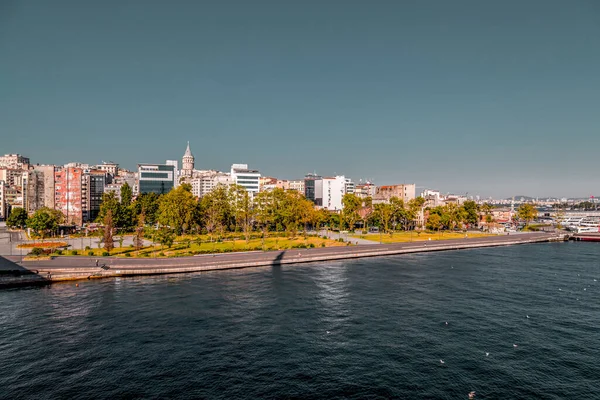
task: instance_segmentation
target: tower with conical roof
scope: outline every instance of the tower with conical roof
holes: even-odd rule
[[[195,159],[190,149],[189,141],[188,141],[186,150],[183,156],[182,161],[182,166],[181,175],[187,177],[191,177],[193,174]]]

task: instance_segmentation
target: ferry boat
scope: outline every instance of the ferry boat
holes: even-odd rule
[[[564,220],[562,224],[566,230],[573,231],[580,233],[580,229],[583,229],[583,232],[597,232],[600,225],[600,220],[596,217],[571,217]]]
[[[563,227],[567,230],[575,230],[581,223],[585,218],[583,217],[568,217],[560,222]]]
[[[600,233],[600,226],[596,226],[598,225],[594,226],[580,226],[576,228],[578,230],[575,232],[580,233]]]

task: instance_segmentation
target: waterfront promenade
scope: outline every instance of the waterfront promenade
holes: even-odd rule
[[[54,257],[50,259],[32,261],[22,260],[20,256],[4,256],[0,258],[0,287],[34,284],[43,284],[60,281],[128,276],[199,272],[205,271],[254,267],[272,266],[367,257],[386,256],[425,252],[441,251],[547,242],[564,240],[564,235],[551,233],[527,233],[516,235],[506,235],[438,241],[426,241],[391,244],[376,244],[356,246],[285,250],[264,252],[260,251],[202,255],[176,258],[127,258],[105,257],[99,258],[78,256],[74,257]]]

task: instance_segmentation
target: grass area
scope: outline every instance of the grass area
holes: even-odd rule
[[[40,256],[26,256],[22,259],[25,261],[40,261],[51,260],[52,258],[51,256],[47,255],[42,255]]]
[[[318,247],[345,246],[349,244],[329,239],[314,237],[300,237],[288,238],[284,237],[270,238],[265,239],[263,248],[262,239],[251,239],[248,244],[243,240],[233,240],[218,242],[208,242],[206,237],[200,244],[197,240],[190,240],[188,245],[187,240],[192,238],[179,238],[170,248],[165,248],[158,244],[154,246],[148,246],[144,247],[138,251],[133,247],[125,247],[115,248],[109,253],[102,249],[76,250],[57,251],[52,255],[57,255],[76,256],[80,255],[98,257],[108,256],[125,257],[173,257],[188,256],[198,254],[223,253],[229,252],[275,250],[283,250],[295,248]]]
[[[374,242],[379,242],[381,237],[381,242],[386,244],[418,241],[460,239],[465,238],[465,233],[459,232],[418,232],[414,231],[412,232],[395,232],[392,234],[386,234],[372,233],[364,235],[350,235],[350,237],[371,240]],[[467,232],[467,238],[473,238],[491,236],[495,236],[487,233],[477,233]]]
[[[51,241],[47,242],[38,242],[26,243],[17,245],[17,248],[41,248],[45,249],[52,248],[58,248],[67,246],[67,242],[54,242]]]

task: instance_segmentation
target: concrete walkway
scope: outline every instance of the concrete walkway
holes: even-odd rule
[[[351,233],[343,233],[326,230],[319,231],[319,236],[326,236],[330,239],[334,240],[338,240],[340,237],[346,241],[350,241],[354,245],[371,245],[376,244],[379,242],[364,239],[351,237]]]
[[[340,260],[366,257],[387,256],[414,253],[491,247],[565,240],[565,235],[542,233],[433,241],[412,242],[389,244],[376,244],[357,246],[347,246],[276,251],[215,254],[173,258],[128,258],[106,257],[99,258],[78,256],[72,257],[56,257],[50,259],[31,261],[20,261],[18,257],[4,257],[5,261],[14,265],[13,276],[8,273],[0,274],[0,287],[5,287],[18,285],[47,283],[65,280],[74,280],[128,276],[199,272],[215,270],[282,265]]]

